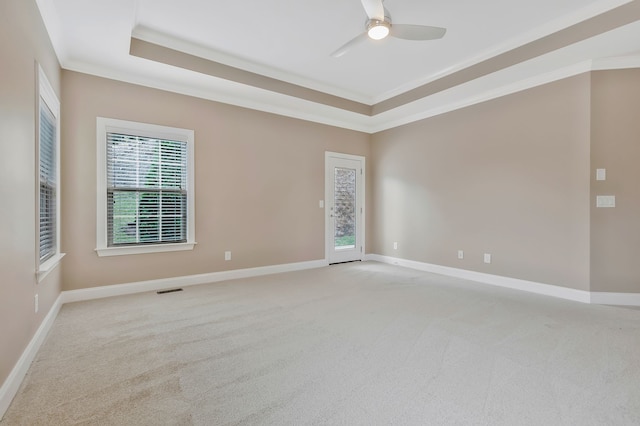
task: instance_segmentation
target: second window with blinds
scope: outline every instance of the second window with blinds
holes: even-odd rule
[[[97,253],[101,256],[121,255],[182,250],[192,250],[195,244],[193,161],[194,151],[194,132],[191,130],[105,118],[97,118],[97,158],[98,182]]]
[[[57,266],[64,255],[60,250],[60,172],[59,163],[60,141],[59,133],[60,125],[60,103],[42,68],[38,64],[37,73],[39,86],[37,128],[38,179],[37,178],[39,196],[37,200],[39,216],[37,222],[38,249],[37,266],[37,276],[39,283]]]

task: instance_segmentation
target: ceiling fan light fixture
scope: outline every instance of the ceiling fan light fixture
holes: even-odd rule
[[[372,19],[369,22],[367,26],[367,33],[370,38],[374,40],[379,40],[383,39],[389,35],[390,29],[390,24],[388,21],[384,21]]]

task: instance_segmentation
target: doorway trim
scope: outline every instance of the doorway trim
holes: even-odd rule
[[[332,198],[334,182],[332,176],[334,170],[330,170],[330,160],[333,158],[347,160],[359,161],[361,170],[360,185],[360,190],[356,192],[356,204],[360,210],[359,220],[360,234],[360,251],[359,258],[354,260],[365,260],[366,234],[366,158],[362,156],[335,152],[325,151],[325,198],[324,204],[325,210],[325,261],[330,265],[330,253],[333,248],[332,243],[334,240],[332,222],[330,215],[333,202]]]

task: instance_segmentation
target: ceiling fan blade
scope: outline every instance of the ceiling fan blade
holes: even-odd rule
[[[383,21],[385,16],[384,6],[383,5],[382,0],[361,0],[361,2],[369,19],[373,19]]]
[[[430,40],[442,38],[446,32],[446,28],[428,26],[405,24],[392,24],[390,31],[390,35],[397,38],[408,40]]]
[[[331,54],[331,56],[337,58],[345,54],[349,50],[355,46],[368,39],[367,33],[366,32],[357,36],[351,40],[346,43]]]

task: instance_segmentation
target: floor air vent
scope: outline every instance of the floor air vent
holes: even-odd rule
[[[181,288],[175,288],[177,289],[172,289],[157,291],[157,294],[165,294],[170,293],[183,291],[183,289]]]

